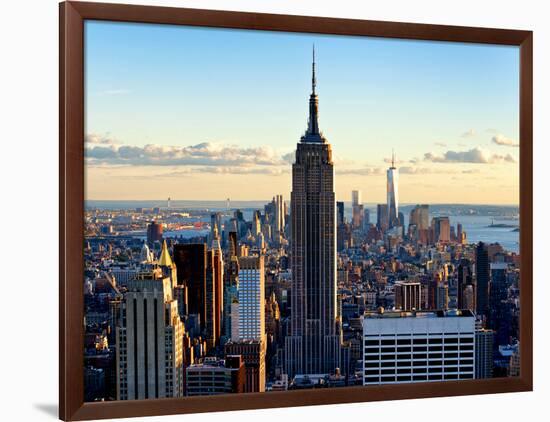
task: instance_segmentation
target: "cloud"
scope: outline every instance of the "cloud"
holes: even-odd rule
[[[102,135],[95,133],[91,133],[86,135],[85,136],[85,143],[97,145],[97,144],[104,145],[112,145],[119,144],[122,143],[118,140],[114,138],[108,133],[106,133]]]
[[[218,167],[210,166],[202,167],[188,166],[176,171],[174,171],[167,173],[162,173],[155,176],[156,177],[178,177],[187,175],[200,173],[203,174],[232,174],[241,175],[246,174],[269,175],[274,175],[276,176],[290,173],[290,168],[288,167]]]
[[[498,145],[503,146],[515,147],[519,147],[519,143],[509,138],[508,138],[501,134],[496,135],[492,137],[492,142]]]
[[[390,158],[385,158],[383,159],[384,163],[390,164],[392,163],[392,159]],[[395,159],[394,162],[396,164],[398,164],[406,162],[405,160]]]
[[[363,176],[376,175],[380,175],[384,174],[384,170],[379,167],[365,167],[361,168],[348,168],[350,169],[342,168],[343,169],[336,168],[335,170],[337,174],[342,175],[358,175]]]
[[[239,167],[252,166],[273,166],[289,164],[269,146],[243,147],[219,143],[205,142],[198,144],[184,147],[149,144],[142,147],[136,146],[110,144],[105,142],[97,144],[92,143],[87,144],[85,155],[89,163],[95,165],[99,164],[120,165],[161,166],[197,165],[204,166],[235,166]]]
[[[460,136],[463,138],[470,138],[476,135],[476,131],[473,129],[469,129],[469,130],[465,132]]]
[[[437,142],[436,141],[435,146],[445,147],[448,145],[445,143],[441,142]]]
[[[510,163],[514,163],[517,161],[509,154],[503,155],[493,154],[479,147],[476,147],[466,151],[454,151],[450,150],[442,154],[430,152],[424,154],[424,160],[436,163],[471,163],[484,164],[504,162]]]
[[[486,132],[489,133],[497,134],[499,131],[497,129],[493,128],[490,128],[486,129]]]

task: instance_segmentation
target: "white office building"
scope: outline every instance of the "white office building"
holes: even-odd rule
[[[474,378],[475,368],[474,359],[475,337],[475,317],[469,310],[459,311],[455,310],[428,312],[406,312],[394,311],[384,312],[382,308],[379,312],[368,312],[362,317],[363,329],[363,385],[470,379]]]
[[[265,336],[265,295],[264,257],[262,256],[239,257],[239,269],[238,276],[239,280],[238,299],[238,304],[232,304],[232,342],[238,342],[252,340],[264,340]]]

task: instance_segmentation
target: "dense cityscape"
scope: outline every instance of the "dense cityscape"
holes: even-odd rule
[[[125,400],[288,390],[519,376],[519,254],[496,241],[471,241],[460,219],[468,212],[476,212],[474,205],[446,215],[427,204],[401,206],[399,202],[399,170],[394,157],[386,173],[387,201],[372,207],[363,202],[360,190],[351,191],[351,202],[336,201],[332,147],[319,128],[314,60],[308,125],[296,148],[290,197],[258,187],[258,197],[274,197],[260,207],[233,207],[229,198],[218,207],[184,207],[169,199],[155,207],[104,207],[87,205],[85,215],[84,275],[85,315],[85,401]],[[517,225],[491,222],[490,226],[517,233]],[[519,215],[496,211],[495,216],[514,222]]]

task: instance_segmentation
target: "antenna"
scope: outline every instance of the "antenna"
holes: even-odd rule
[[[315,46],[313,43],[312,65],[312,93],[315,94],[316,83],[315,68]]]

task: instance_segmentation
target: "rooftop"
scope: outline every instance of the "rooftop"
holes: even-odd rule
[[[431,318],[458,317],[474,317],[474,314],[469,309],[461,310],[454,309],[445,311],[441,310],[435,311],[386,311],[382,308],[376,312],[364,312],[364,318],[380,319],[391,318],[424,318],[422,319]]]

